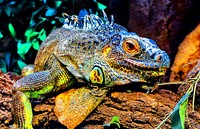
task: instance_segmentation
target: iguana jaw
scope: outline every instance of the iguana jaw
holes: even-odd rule
[[[167,62],[163,64],[153,61],[150,60],[145,62],[143,61],[127,59],[121,59],[117,61],[117,64],[112,62],[112,67],[113,71],[115,71],[116,78],[119,78],[114,81],[114,82],[116,85],[127,84],[133,82],[154,82],[161,78],[164,74],[165,76],[166,71],[169,66],[169,62]]]
[[[129,67],[134,69],[135,68],[142,70],[158,71],[162,72],[164,70],[162,69],[166,69],[169,68],[170,64],[170,62],[161,62],[161,63],[157,61],[147,60],[146,61],[144,60],[140,61],[142,60],[140,60],[124,59],[120,61],[122,62],[124,66]]]

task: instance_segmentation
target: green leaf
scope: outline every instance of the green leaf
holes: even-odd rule
[[[32,13],[30,23],[30,27],[36,26],[34,25],[37,23],[34,19],[35,15],[36,15],[46,6],[41,6],[40,8],[33,12]]]
[[[33,31],[33,29],[31,28],[26,30],[24,35],[28,37]]]
[[[55,25],[51,31],[55,30],[57,27]]]
[[[36,24],[38,25],[42,23],[48,19],[44,17],[40,17],[41,20]]]
[[[107,8],[108,7],[98,2],[97,3],[98,9],[103,10]]]
[[[186,99],[180,106],[179,114],[180,114],[181,123],[183,128],[185,128],[185,125],[184,127],[186,113],[188,103],[188,99]]]
[[[18,60],[17,63],[20,69],[21,69],[25,66],[28,65],[22,61]]]
[[[188,103],[188,98],[190,95],[190,93],[186,93],[180,100],[175,107],[172,113],[172,119],[171,117],[172,121],[172,129],[182,129],[186,128],[184,126],[185,120],[185,116]]]
[[[39,47],[39,42],[37,41],[33,44],[33,48],[36,50],[39,50],[40,46]]]
[[[32,44],[29,42],[22,44],[20,40],[17,45],[17,52],[20,56],[21,58],[25,59],[25,56],[24,56],[29,50],[31,48]]]
[[[43,0],[43,1],[46,5],[46,1],[48,0]]]
[[[28,36],[26,40],[28,43],[31,39],[32,38],[37,35],[39,34],[39,32],[33,31],[28,35]]]
[[[36,23],[34,19],[32,17],[30,21],[30,26],[33,27]]]
[[[6,15],[10,17],[11,15],[11,8],[8,6],[5,7],[5,13],[8,14]]]
[[[46,17],[50,17],[55,15],[57,13],[56,9],[52,8],[50,8],[46,11],[45,15]]]
[[[113,116],[111,122],[109,123],[119,123],[119,117],[117,116]]]
[[[126,90],[126,92],[131,93],[133,91],[131,90]]]
[[[3,38],[3,35],[0,31],[0,38]]]
[[[111,122],[110,120],[110,124],[115,124],[119,127],[117,128],[120,128],[120,124],[118,123],[120,123],[119,118],[118,116],[113,116]]]
[[[46,38],[46,32],[43,28],[39,33],[39,34],[38,38],[42,41],[44,41]]]
[[[6,64],[4,60],[2,59],[0,59],[0,70],[5,73],[7,72],[6,68]]]
[[[16,37],[16,33],[14,28],[12,24],[10,22],[8,25],[8,28],[10,32],[12,37],[15,38]]]
[[[120,128],[120,124],[119,117],[117,116],[113,116],[110,122],[110,123],[102,125],[105,127],[110,127],[111,129],[111,126],[115,125],[116,126],[117,124],[117,128]]]
[[[55,20],[52,20],[51,23],[52,24],[54,25],[56,22]]]
[[[12,56],[11,58],[11,52],[5,52],[5,54],[4,59],[7,66],[10,67],[11,65],[12,59],[11,61]]]
[[[63,1],[55,1],[55,6],[56,8],[60,7],[60,6],[62,2]]]

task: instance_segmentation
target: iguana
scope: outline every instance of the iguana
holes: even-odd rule
[[[165,74],[166,69],[171,64],[167,53],[158,48],[158,47],[154,41],[150,39],[138,36],[136,33],[130,32],[125,28],[115,23],[114,22],[112,15],[110,21],[107,16],[103,11],[104,16],[103,19],[93,14],[87,15],[82,18],[78,18],[76,15],[68,16],[65,19],[64,25],[60,28],[54,30],[41,45],[40,49],[37,54],[34,64],[34,73],[31,74],[22,78],[15,83],[13,87],[13,100],[14,128],[27,129],[32,129],[32,111],[30,98],[39,98],[72,87],[78,82],[85,82],[91,90],[91,94],[102,96],[100,94],[111,86],[128,84],[134,82],[150,82],[158,79]]]

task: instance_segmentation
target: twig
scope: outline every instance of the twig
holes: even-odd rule
[[[191,94],[193,92],[192,106],[192,110],[194,111],[195,97],[196,90],[198,83],[200,80],[200,71],[198,71],[197,76],[196,74],[195,78],[191,78],[187,80],[189,81],[175,82],[170,82],[157,84],[160,86],[163,85],[171,85],[178,84],[182,84],[182,85],[190,83],[191,84],[187,91],[186,92],[187,94]],[[155,129],[159,129],[166,121],[172,114],[173,112],[172,110],[167,116]]]
[[[167,118],[166,116],[165,119],[154,129],[159,129],[167,120],[172,114],[172,110],[169,114],[168,112]]]

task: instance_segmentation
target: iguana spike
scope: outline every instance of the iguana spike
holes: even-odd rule
[[[96,26],[93,24],[95,24],[92,17],[91,16],[90,14],[89,17],[89,21],[91,29],[92,28]],[[90,28],[89,27],[89,29],[90,29]]]
[[[115,16],[111,15],[110,25],[112,26],[114,23],[114,17]]]
[[[91,28],[91,23],[89,19],[91,17],[89,15],[85,15],[84,18],[83,25],[83,29],[86,30],[87,30]]]
[[[90,20],[92,24],[93,27],[97,27],[97,26],[101,25],[99,21],[99,19],[102,20],[100,18],[93,14],[90,15]]]
[[[104,23],[101,18],[93,14],[94,19],[100,24],[98,25],[103,25]]]
[[[104,10],[102,10],[103,15],[105,22],[105,24],[110,24],[109,20]]]
[[[70,16],[66,13],[62,13],[62,16],[65,18]]]
[[[65,24],[67,24],[68,26],[69,22],[69,15],[66,13],[62,13],[62,16],[65,18],[64,23]]]
[[[61,14],[63,15],[64,18],[65,16],[65,21],[63,27],[67,28],[68,29],[78,29],[76,28],[86,30],[92,29],[98,27],[102,25],[106,25],[111,26],[115,28],[116,27],[114,22],[114,18],[112,14],[111,16],[111,20],[110,18],[109,20],[104,10],[102,10],[103,16],[104,18],[103,19],[98,16],[93,14],[87,15],[86,15],[82,18],[80,18],[76,15],[69,16],[69,15],[65,13]],[[116,29],[120,29],[120,27],[119,27]]]
[[[79,20],[78,16],[74,15],[72,15],[70,20],[72,20],[70,22],[72,23],[70,24],[76,28],[77,26],[78,28]]]

